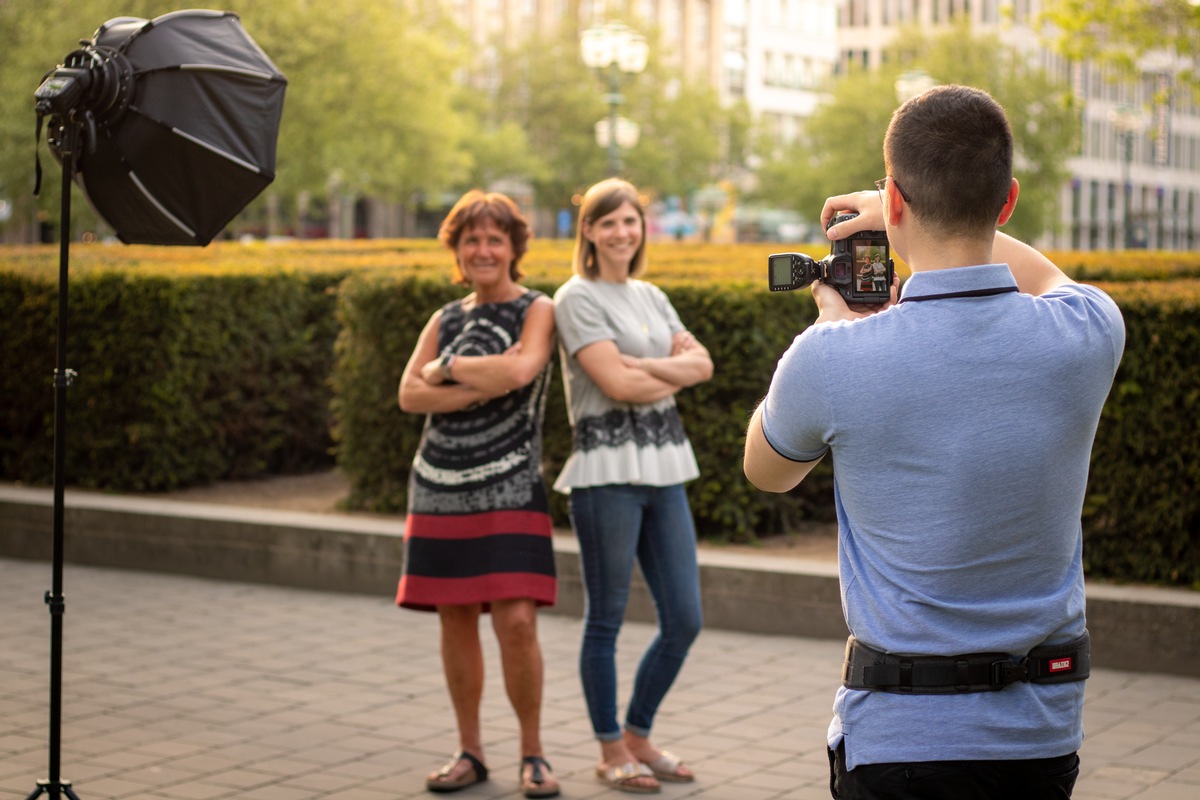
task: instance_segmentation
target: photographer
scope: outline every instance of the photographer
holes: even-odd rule
[[[902,105],[892,116],[884,142],[885,176],[874,191],[831,197],[822,211],[823,223],[845,210],[859,215],[827,230],[833,241],[863,230],[886,230],[891,246],[913,271],[898,299],[875,308],[851,308],[835,289],[819,281],[811,286],[820,314],[781,357],[767,395],[750,420],[745,449],[744,473],[760,489],[784,493],[798,484],[827,452],[833,454],[842,603],[852,637],[829,731],[831,791],[835,798],[1069,798],[1078,772],[1085,676],[1089,673],[1080,519],[1094,434],[1123,349],[1125,334],[1120,312],[1103,291],[1075,283],[1039,252],[996,231],[1012,214],[1020,188],[1012,175],[1013,139],[1004,111],[988,94],[966,86],[938,86]]]

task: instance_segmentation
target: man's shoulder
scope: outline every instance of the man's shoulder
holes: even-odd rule
[[[1070,282],[1057,287],[1039,296],[1042,301],[1068,303],[1082,314],[1082,321],[1100,319],[1114,335],[1122,335],[1124,328],[1123,316],[1116,302],[1103,289],[1090,284]]]
[[[1115,303],[1107,292],[1095,285],[1071,281],[1062,284],[1044,293],[1040,297],[1082,296],[1112,304],[1115,308]]]

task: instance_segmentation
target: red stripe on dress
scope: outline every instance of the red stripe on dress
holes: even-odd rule
[[[551,519],[545,512],[513,511],[495,511],[477,514],[454,515],[409,514],[406,519],[405,534],[432,539],[456,539],[475,538],[495,534],[518,533],[527,535],[551,537],[552,533]]]
[[[497,573],[485,577],[457,578],[433,578],[425,576],[404,575],[401,579],[396,598],[396,604],[411,608],[431,610],[438,605],[465,605],[510,599],[527,598],[535,600],[538,605],[553,605],[556,601],[557,583],[555,577],[532,573]]]

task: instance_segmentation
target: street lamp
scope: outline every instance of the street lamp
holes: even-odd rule
[[[598,123],[596,127],[597,144],[608,149],[609,176],[616,176],[620,170],[620,148],[636,146],[638,135],[637,124],[618,117],[618,109],[624,98],[619,92],[623,74],[631,76],[642,72],[646,66],[648,47],[645,37],[621,23],[614,22],[586,29],[581,35],[581,53],[584,64],[607,78],[609,91],[604,97],[610,106],[606,125]]]
[[[1133,245],[1130,207],[1132,187],[1130,179],[1133,139],[1143,127],[1143,121],[1139,110],[1130,106],[1121,105],[1110,108],[1108,118],[1121,143],[1122,178],[1123,188],[1123,212],[1122,219],[1124,248],[1128,249]]]

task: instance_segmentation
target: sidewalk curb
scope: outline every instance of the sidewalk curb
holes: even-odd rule
[[[362,594],[393,594],[403,558],[401,519],[332,514],[313,514],[74,491],[66,492],[64,509],[65,561],[73,563]],[[701,550],[700,564],[706,626],[750,633],[841,639],[848,634],[842,617],[836,564],[820,561]],[[1099,667],[1200,677],[1200,593],[1177,589],[1119,586],[1088,582],[1088,623],[1093,639],[1093,664]],[[51,490],[0,486],[0,557],[49,561],[52,547],[53,497]],[[575,541],[556,536],[555,547],[560,595],[552,613],[580,617],[584,606]],[[627,617],[636,621],[654,621],[653,604],[638,576]]]

